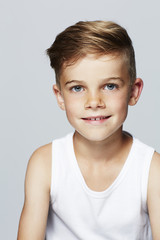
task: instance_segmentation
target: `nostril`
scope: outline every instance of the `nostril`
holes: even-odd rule
[[[88,108],[104,108],[105,106],[104,100],[103,102],[100,98],[98,98],[94,99],[96,98],[92,99],[94,98],[90,99],[86,102],[85,107]]]

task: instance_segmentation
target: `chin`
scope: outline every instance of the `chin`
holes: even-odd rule
[[[106,129],[104,128],[94,129],[76,129],[76,131],[80,138],[86,140],[93,142],[102,142],[108,140],[112,138],[114,139],[121,135],[122,131],[122,125],[118,126],[117,126],[116,130],[115,128]]]
[[[104,133],[99,133],[95,132],[97,133],[85,132],[77,131],[76,129],[76,131],[80,137],[85,139],[86,140],[90,141],[91,142],[100,142],[104,141],[109,138],[112,134],[106,134],[103,132]]]

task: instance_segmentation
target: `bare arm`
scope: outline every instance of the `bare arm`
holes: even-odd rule
[[[148,192],[148,206],[149,214],[151,225],[153,240],[159,240],[160,238],[160,154],[156,153],[155,153],[152,160],[149,177]]]
[[[35,152],[32,156],[29,162],[26,174],[25,185],[25,200],[24,205],[21,216],[19,226],[18,236],[18,240],[44,240],[48,213],[49,203],[50,184],[51,178],[51,143],[37,150]]]

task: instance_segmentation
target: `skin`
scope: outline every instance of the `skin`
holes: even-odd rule
[[[31,157],[29,161],[26,174],[25,185],[25,199],[23,208],[20,220],[18,234],[18,240],[44,240],[46,225],[48,213],[50,193],[51,177],[51,143],[36,150]]]
[[[95,191],[102,191],[108,188],[113,182],[121,171],[130,150],[132,143],[132,137],[122,131],[122,127],[127,115],[128,105],[132,106],[136,104],[140,96],[143,86],[143,81],[138,77],[132,85],[129,77],[125,60],[123,56],[116,54],[112,55],[107,55],[99,57],[92,55],[88,55],[78,61],[74,64],[63,69],[60,79],[60,87],[54,84],[53,89],[57,99],[58,104],[62,110],[66,111],[67,118],[75,130],[74,139],[74,148],[78,164],[88,187]],[[19,227],[18,240],[39,240],[44,239],[49,203],[49,197],[51,181],[51,143],[35,151],[29,162],[26,175],[25,188],[25,200]],[[149,177],[148,190],[148,207],[152,230],[154,240],[160,239],[160,155],[155,152],[152,160]]]

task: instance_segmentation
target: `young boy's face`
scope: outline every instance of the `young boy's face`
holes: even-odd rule
[[[79,60],[73,65],[66,67],[63,71],[60,80],[61,90],[55,84],[54,89],[60,108],[66,111],[67,117],[70,123],[79,134],[89,140],[94,141],[101,141],[106,139],[112,135],[117,134],[121,132],[123,123],[127,117],[128,104],[134,105],[138,99],[133,99],[133,96],[138,93],[137,86],[139,87],[141,79],[135,81],[139,80],[138,85],[136,81],[135,86],[137,88],[131,91],[131,85],[126,62],[123,56],[119,54],[112,55],[110,54],[102,56],[96,58],[94,55],[89,55]]]

